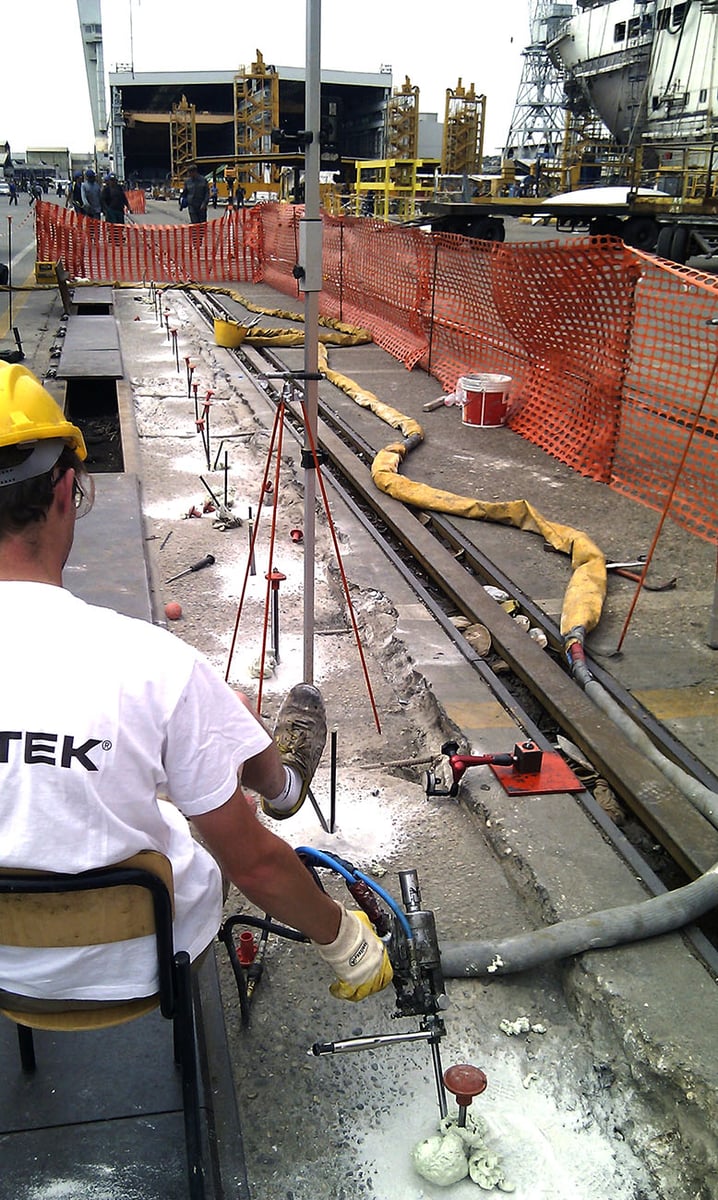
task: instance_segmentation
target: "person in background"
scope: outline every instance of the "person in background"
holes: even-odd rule
[[[102,214],[101,189],[94,170],[88,169],[85,173],[85,178],[81,185],[82,212],[88,217],[99,220]]]
[[[207,210],[209,199],[209,188],[206,178],[199,174],[196,164],[192,164],[188,170],[188,175],[181,195],[181,207],[187,207],[191,224],[205,223],[207,219]]]
[[[68,190],[65,207],[72,207],[74,211],[81,214],[83,211],[82,188],[83,176],[83,171],[75,171],[73,177],[73,181],[71,186]]]
[[[18,205],[18,195],[17,186],[14,180],[9,180],[9,205]]]
[[[113,224],[124,224],[125,218],[125,212],[130,213],[130,206],[125,191],[114,174],[108,174],[105,179],[104,185],[101,191],[101,202],[106,221]]]
[[[2,867],[73,873],[115,864],[146,848],[165,853],[174,868],[174,945],[196,961],[215,938],[222,917],[224,875],[259,909],[305,933],[337,977],[330,989],[337,998],[358,1001],[388,985],[393,974],[386,950],[363,912],[350,912],[321,889],[289,844],[270,830],[244,795],[243,786],[260,793],[265,814],[282,820],[303,804],[326,741],[326,717],[320,692],[308,682],[292,687],[279,711],[274,738],[201,653],[159,626],[84,602],[63,588],[62,573],[73,543],[76,521],[92,508],[95,482],[85,469],[85,438],[31,371],[18,364],[0,363],[0,627],[28,634],[4,638],[0,720],[5,751],[0,756],[0,850]],[[130,956],[124,943],[30,952],[0,943],[0,1004],[19,996],[95,1007],[127,995],[148,996],[157,991],[157,958],[152,938],[140,939]],[[191,836],[191,819],[203,844]]]
[[[217,184],[214,179],[210,187],[210,197],[212,206],[216,211],[218,199],[218,189]]]

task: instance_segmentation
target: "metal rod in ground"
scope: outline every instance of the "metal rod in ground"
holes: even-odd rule
[[[252,547],[253,541],[253,511],[251,506],[249,506],[248,513],[248,535],[250,552],[250,556],[249,574],[252,576],[256,575],[256,566],[254,552]]]
[[[307,794],[317,816],[324,831],[329,833],[333,831],[329,827],[313,794],[310,787]]]
[[[277,665],[280,661],[279,646],[279,595],[278,588],[273,588],[272,595],[272,641],[274,658]]]
[[[209,494],[211,498],[217,507],[218,510],[221,506],[217,497],[206,481],[203,476],[200,475],[199,478],[201,482]]]
[[[199,418],[198,399],[198,383],[193,383],[192,387],[194,396],[194,400],[195,422],[198,422]]]
[[[224,505],[226,509],[228,506],[228,452],[225,450],[224,459]]]
[[[203,415],[204,419],[205,441],[205,448],[207,465],[207,469],[211,470],[210,435],[210,402],[209,398],[212,392],[208,392],[204,407]]]
[[[174,346],[176,364],[176,368],[179,373],[180,367],[179,353],[178,344],[178,332],[175,328],[171,330],[172,339]]]
[[[216,470],[218,469],[218,463],[220,454],[224,445],[224,438],[220,442],[219,447],[217,453],[215,457],[213,469]]]
[[[329,832],[334,833],[335,829],[336,807],[336,787],[337,765],[337,729],[331,731],[330,746],[330,809]]]

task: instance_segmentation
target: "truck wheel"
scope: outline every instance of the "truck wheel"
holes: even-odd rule
[[[656,245],[656,252],[660,257],[670,260],[671,256],[671,246],[674,233],[674,229],[672,225],[661,225]]]
[[[589,236],[593,237],[602,236],[609,236],[622,237],[622,221],[616,216],[602,214],[591,219],[589,226]]]
[[[670,258],[675,262],[683,266],[689,256],[689,246],[691,235],[689,227],[679,224],[674,227],[671,242]]]
[[[646,216],[632,216],[623,222],[621,234],[626,245],[645,251],[651,251],[656,245],[659,233],[658,223],[653,218]]]
[[[467,236],[481,240],[503,242],[505,238],[505,231],[503,220],[494,217],[484,216],[473,221],[469,226],[467,230]]]

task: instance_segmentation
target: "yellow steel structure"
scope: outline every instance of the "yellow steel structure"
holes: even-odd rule
[[[379,160],[361,160],[356,162],[355,215],[373,216],[387,221],[391,217],[408,220],[415,215],[417,192],[422,190],[424,184],[418,178],[418,172],[424,165],[424,160],[412,160],[383,159]],[[402,181],[396,182],[396,177]]]
[[[266,65],[261,52],[256,50],[257,59],[248,70],[243,66],[234,78],[234,109],[235,153],[238,159],[246,155],[257,155],[265,151],[270,152],[279,149],[272,143],[272,131],[279,127],[279,77],[275,67]],[[237,163],[237,177],[248,198],[257,190],[279,190],[279,169],[276,164],[269,166],[259,161],[251,163]]]
[[[456,89],[446,89],[445,119],[443,135],[441,168],[442,174],[468,175],[480,173],[482,166],[486,99],[485,95],[477,95],[473,82],[467,90],[459,77]]]
[[[419,137],[419,88],[412,85],[408,76],[401,88],[395,88],[387,104],[386,135],[386,157],[402,160],[414,160],[418,157]]]
[[[189,104],[184,94],[179,104],[174,104],[170,116],[171,178],[173,187],[178,188],[183,186],[188,165],[196,159],[197,152],[196,141],[196,122],[195,105]]]

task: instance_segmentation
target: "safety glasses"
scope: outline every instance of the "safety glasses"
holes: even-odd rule
[[[95,493],[95,486],[94,479],[91,475],[84,472],[80,472],[75,475],[73,483],[73,495],[77,520],[89,513],[94,505]]]
[[[89,513],[93,507],[95,496],[95,484],[92,476],[81,470],[76,470],[73,482],[73,498],[77,520]],[[65,472],[52,479],[52,486],[55,487]]]

